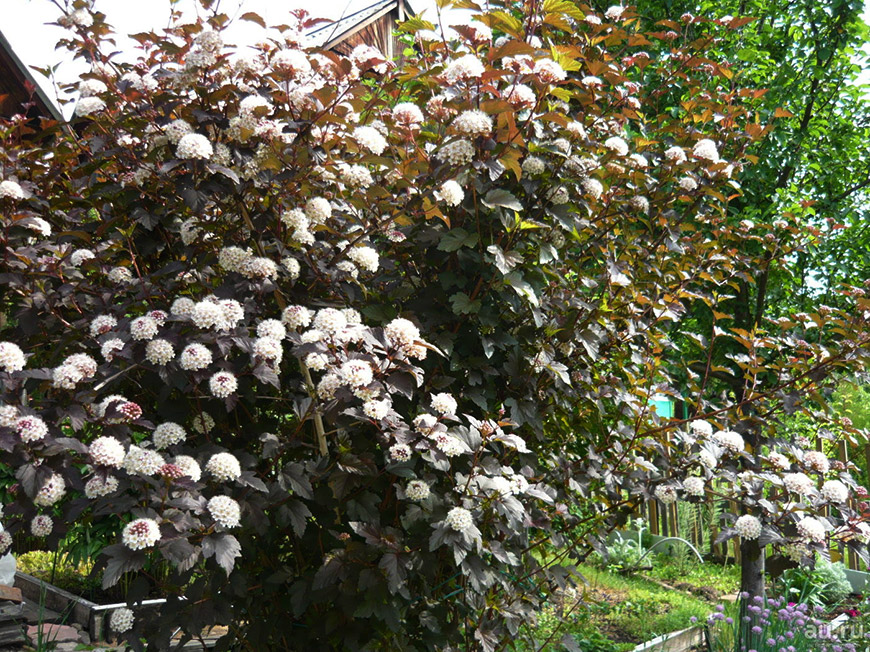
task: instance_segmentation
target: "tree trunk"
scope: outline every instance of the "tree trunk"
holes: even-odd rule
[[[740,600],[739,625],[740,639],[746,650],[755,648],[755,637],[750,631],[755,619],[745,622],[743,617],[751,614],[746,610],[754,596],[764,596],[764,581],[765,561],[763,547],[759,545],[758,540],[741,540],[740,548],[741,556],[741,581],[740,588],[742,596],[748,594],[748,598]]]

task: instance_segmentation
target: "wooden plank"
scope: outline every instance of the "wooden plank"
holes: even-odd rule
[[[13,602],[17,604],[22,602],[22,594],[20,589],[13,586],[9,586],[0,584],[0,600],[4,600]]]

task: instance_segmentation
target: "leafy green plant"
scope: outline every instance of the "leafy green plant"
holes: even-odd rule
[[[814,567],[799,567],[785,570],[778,579],[776,585],[776,592],[794,602],[828,606],[842,601],[851,591],[851,585],[848,580],[844,564],[840,562],[832,562],[822,557],[817,557]]]

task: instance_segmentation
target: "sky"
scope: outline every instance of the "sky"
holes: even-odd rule
[[[18,55],[27,65],[45,67],[61,62],[55,76],[63,82],[72,82],[87,69],[83,62],[63,61],[64,51],[55,52],[54,45],[65,32],[62,28],[46,25],[58,19],[59,11],[50,0],[0,0],[4,9],[0,28]],[[222,11],[231,16],[250,11],[260,14],[269,25],[285,22],[291,8],[304,7],[314,15],[335,19],[346,13],[370,5],[375,0],[219,0]],[[114,26],[118,34],[128,34],[162,27],[167,24],[171,4],[190,9],[195,4],[190,0],[112,0],[95,0],[95,8],[106,14],[108,22]],[[263,36],[260,28],[251,23],[237,21],[227,34],[226,41],[241,45],[254,42]],[[415,11],[430,20],[435,21],[435,0],[406,0]],[[57,94],[50,81],[37,73],[33,74],[50,98],[55,98]],[[119,42],[119,50],[133,51],[134,41]],[[864,19],[870,23],[870,0],[865,0]],[[454,15],[449,20],[455,23],[463,20],[462,15]],[[870,82],[870,68],[862,76],[864,81]],[[73,109],[69,105],[64,111],[68,116]],[[870,55],[870,44],[866,50]]]

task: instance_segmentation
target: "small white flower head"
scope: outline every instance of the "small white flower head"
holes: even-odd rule
[[[442,75],[449,84],[475,79],[479,79],[483,74],[485,69],[483,64],[477,56],[471,54],[467,54],[450,62],[445,69]]]
[[[98,466],[105,466],[115,468],[120,468],[124,462],[125,456],[125,450],[123,444],[113,437],[105,436],[101,436],[94,440],[89,447],[89,454],[93,463]]]
[[[99,80],[93,79],[83,79],[79,84],[78,90],[81,97],[89,97],[105,93],[108,89],[105,83]]]
[[[712,139],[700,139],[693,147],[692,153],[694,157],[714,163],[719,162],[720,159],[716,144]]]
[[[0,369],[9,373],[23,370],[26,362],[24,354],[19,346],[11,342],[0,342]]]
[[[38,232],[42,237],[47,237],[51,235],[51,225],[45,220],[39,217],[31,217],[26,226],[33,231]]]
[[[181,425],[171,422],[165,422],[156,427],[152,435],[153,442],[156,449],[160,450],[185,441],[187,437],[187,433]]]
[[[310,223],[315,225],[324,224],[332,215],[332,207],[329,201],[322,197],[315,197],[308,200],[305,205],[304,213]]]
[[[664,155],[667,160],[675,164],[678,164],[686,161],[687,159],[685,152],[683,148],[678,146],[672,146],[665,151]]]
[[[82,353],[74,354],[66,358],[63,363],[64,366],[71,366],[78,370],[83,378],[88,378],[93,377],[97,370],[97,363],[90,355]]]
[[[804,464],[811,470],[820,474],[824,474],[828,472],[830,468],[829,460],[825,454],[819,451],[807,451],[804,456]]]
[[[621,138],[617,136],[613,136],[605,140],[604,147],[614,153],[620,156],[625,156],[628,154],[629,150],[628,144]]]
[[[267,337],[279,340],[283,340],[286,336],[287,333],[284,324],[280,321],[276,319],[267,319],[260,322],[257,327],[257,333],[258,337]]]
[[[37,515],[32,519],[30,529],[32,535],[40,538],[49,536],[53,529],[53,521],[51,517],[46,515]]]
[[[352,308],[345,308],[341,310],[345,316],[348,324],[352,326],[362,324],[362,317],[360,313],[356,309]]]
[[[179,455],[174,458],[173,463],[182,470],[185,475],[191,478],[194,482],[198,482],[201,478],[202,472],[200,466],[194,458],[184,455]]]
[[[513,106],[515,109],[520,110],[533,107],[537,103],[537,98],[534,91],[528,86],[524,84],[512,84],[503,94],[503,99]]]
[[[683,483],[683,487],[687,494],[698,497],[705,495],[705,482],[703,478],[694,476],[686,479]]]
[[[27,415],[17,419],[15,426],[17,433],[21,438],[24,443],[30,443],[41,440],[48,434],[48,427],[40,417],[31,415]]]
[[[170,313],[178,317],[188,318],[192,318],[196,303],[188,297],[180,297],[175,299],[170,308]]]
[[[806,474],[798,472],[799,473],[788,473],[783,476],[783,482],[786,489],[791,492],[801,495],[807,495],[813,492],[814,486],[813,482]]]
[[[11,547],[13,543],[13,539],[8,531],[3,530],[0,534],[0,555],[4,555],[8,552]]]
[[[332,308],[323,308],[317,312],[313,322],[313,328],[327,334],[334,336],[344,330],[347,326],[347,319],[344,313],[340,310]]]
[[[405,489],[405,493],[408,499],[414,501],[422,501],[429,497],[430,493],[430,486],[423,480],[413,480],[409,481]]]
[[[148,518],[140,518],[132,521],[125,526],[122,533],[122,540],[125,545],[132,550],[137,551],[152,547],[160,540],[161,536],[159,525],[155,520]]]
[[[371,126],[366,125],[355,128],[351,134],[351,138],[361,147],[367,149],[376,155],[381,155],[388,145],[387,141],[384,137],[378,130]]]
[[[708,450],[702,449],[699,453],[699,460],[702,465],[707,468],[711,469],[716,467],[718,463],[716,456]]]
[[[254,356],[262,359],[274,365],[280,364],[283,357],[283,350],[281,340],[269,337],[260,337],[255,340],[253,347],[253,352]]]
[[[677,491],[673,486],[667,485],[658,485],[655,490],[655,496],[664,504],[671,504],[677,502]]]
[[[847,501],[849,497],[849,491],[845,484],[838,480],[827,480],[823,485],[820,491],[821,496],[828,502],[839,503],[843,503]]]
[[[411,458],[412,452],[409,446],[402,444],[395,444],[389,448],[389,455],[391,459],[396,462],[406,462]]]
[[[305,307],[297,305],[291,305],[284,309],[282,313],[282,322],[288,329],[295,330],[300,327],[308,327],[312,319],[311,312]]]
[[[22,200],[26,198],[26,196],[21,186],[17,182],[10,180],[0,181],[0,198],[7,198],[15,200]]]
[[[117,633],[124,633],[132,629],[135,618],[133,611],[125,607],[114,610],[110,618],[110,622],[109,623],[111,630]]]
[[[213,396],[220,398],[227,398],[235,392],[238,386],[237,378],[231,372],[225,371],[221,371],[214,374],[209,381],[209,388]]]
[[[239,461],[233,454],[227,452],[223,452],[212,455],[205,467],[205,471],[214,477],[216,480],[224,482],[233,481],[239,478],[241,474],[241,467]]]
[[[546,195],[548,200],[555,205],[561,205],[566,203],[569,201],[570,197],[568,189],[563,184],[550,189]]]
[[[455,415],[458,406],[457,402],[453,396],[447,393],[440,393],[432,396],[431,403],[432,409],[436,412],[443,415]]]
[[[639,195],[635,195],[629,200],[629,204],[630,208],[636,212],[643,214],[648,214],[650,206],[649,205],[649,201],[646,197]]]
[[[599,199],[604,192],[604,188],[601,182],[592,177],[583,178],[580,183],[581,188],[584,194],[590,195],[595,199]]]
[[[64,478],[58,474],[53,473],[44,483],[33,499],[34,504],[41,507],[50,507],[59,501],[66,494],[66,484]]]
[[[605,13],[605,17],[610,21],[616,21],[620,19],[625,11],[624,7],[617,5],[613,5],[607,9]]]
[[[379,256],[376,250],[371,247],[365,246],[357,246],[347,249],[347,257],[357,265],[361,269],[371,272],[377,271],[379,264]]]
[[[162,339],[156,339],[149,342],[146,346],[145,356],[147,361],[156,365],[165,365],[173,359],[175,354],[172,344],[166,340]]]
[[[565,80],[567,76],[566,72],[558,63],[551,59],[541,59],[534,62],[534,73],[541,82],[551,84],[560,82]]]
[[[183,370],[194,371],[204,369],[208,367],[213,361],[213,356],[210,350],[204,345],[197,343],[193,343],[184,348],[179,358],[179,365]]]
[[[350,360],[342,365],[340,369],[340,374],[343,381],[352,387],[363,387],[369,385],[373,380],[373,371],[370,363],[363,360]]]
[[[414,129],[419,127],[423,121],[424,117],[418,106],[412,103],[407,102],[397,104],[392,110],[392,114],[394,121],[398,124],[408,128]]]
[[[713,439],[719,446],[732,453],[738,453],[743,451],[745,447],[744,441],[741,435],[733,431],[718,431],[713,435]]]
[[[385,334],[389,342],[397,348],[406,349],[413,347],[420,338],[420,330],[410,321],[403,318],[395,318],[384,329]]]
[[[493,126],[492,120],[487,114],[480,110],[476,109],[463,111],[455,118],[452,124],[453,128],[459,133],[471,137],[488,135],[492,132]]]
[[[96,257],[92,251],[88,249],[78,249],[73,251],[70,257],[70,264],[76,268],[86,261],[95,259]]]
[[[804,539],[816,543],[823,543],[825,539],[825,527],[820,521],[815,518],[807,516],[802,518],[797,524],[797,533]]]
[[[177,157],[181,159],[209,159],[213,156],[214,152],[213,146],[205,136],[197,133],[191,133],[182,137],[178,144],[176,152]]]
[[[456,531],[461,532],[474,526],[473,518],[471,512],[461,507],[453,507],[446,515],[445,522],[449,527]]]
[[[273,55],[271,63],[275,70],[294,77],[302,77],[310,74],[312,70],[310,62],[306,53],[297,49],[283,49],[278,51]]]
[[[469,139],[459,138],[443,145],[440,150],[436,152],[435,156],[440,160],[455,166],[465,165],[471,162],[474,158],[476,151],[474,146]]]
[[[106,108],[106,102],[100,98],[91,96],[93,97],[81,97],[76,105],[74,113],[78,117],[85,117],[101,111]]]
[[[368,188],[374,182],[370,171],[365,167],[361,165],[342,165],[339,169],[339,173],[343,182],[351,188]]]
[[[252,256],[251,252],[236,246],[229,246],[221,249],[218,255],[218,263],[224,270],[235,272],[240,272]]]
[[[205,330],[213,328],[220,328],[224,323],[224,312],[219,303],[208,300],[203,300],[195,304],[192,312],[191,317],[196,326]]]
[[[768,460],[777,470],[784,471],[788,469],[791,465],[789,459],[784,455],[778,452],[771,452],[768,456]]]
[[[130,327],[131,336],[135,340],[152,340],[158,331],[158,324],[151,316],[143,316],[135,319],[131,322]]]
[[[464,198],[464,192],[459,183],[454,180],[447,180],[441,185],[439,190],[435,194],[436,198],[442,201],[449,206],[456,206],[460,204]]]
[[[752,515],[746,514],[739,517],[736,521],[734,527],[740,537],[746,540],[754,540],[758,538],[762,531],[762,525],[759,519]]]
[[[442,433],[436,433],[433,437],[437,448],[448,457],[455,457],[469,451],[467,447],[461,440],[453,436]]]
[[[536,156],[528,156],[523,162],[522,169],[526,174],[533,175],[537,175],[542,173],[545,171],[546,167],[544,160]]]
[[[509,478],[510,490],[513,495],[521,495],[525,493],[530,485],[528,481],[522,474],[514,474]]]
[[[328,358],[323,354],[314,352],[307,355],[304,361],[305,365],[310,369],[314,371],[322,371],[326,369],[329,363]]]
[[[124,349],[125,345],[122,339],[112,338],[103,343],[101,347],[101,354],[106,361],[110,361],[114,359],[114,357]]]
[[[276,279],[278,275],[278,268],[276,263],[270,259],[265,257],[250,257],[240,270],[241,274],[250,279]]]
[[[117,285],[128,283],[133,280],[133,275],[129,268],[117,266],[113,268],[108,272],[107,277],[109,281]]]
[[[114,329],[117,324],[117,320],[111,315],[100,315],[93,319],[90,325],[90,333],[92,337],[96,337],[102,334],[104,334]]]
[[[94,476],[86,483],[84,488],[86,497],[91,500],[113,494],[119,488],[119,481],[113,476],[106,476],[105,480],[99,476]]]
[[[10,405],[0,405],[0,427],[12,428],[16,428],[16,423],[19,417],[18,409],[14,406]]]
[[[299,262],[294,258],[287,256],[282,259],[282,265],[287,271],[291,279],[291,280],[295,281],[299,276],[301,271],[301,267]]]
[[[317,385],[317,393],[319,398],[323,400],[329,400],[333,398],[337,389],[342,386],[342,379],[340,375],[335,373],[327,373],[320,381]]]
[[[713,427],[709,422],[702,420],[693,420],[689,425],[691,430],[697,437],[708,438],[713,435]]]
[[[378,421],[386,417],[391,407],[391,403],[387,398],[382,400],[370,400],[365,402],[363,406],[363,412],[370,418],[376,421]]]
[[[217,496],[210,498],[207,504],[207,508],[210,514],[217,524],[225,528],[232,528],[240,526],[241,509],[239,503],[231,497],[225,496]]]
[[[141,448],[132,444],[127,451],[126,455],[123,462],[123,467],[129,474],[134,475],[151,476],[156,475],[159,470],[165,463],[163,456],[153,450]]]
[[[566,127],[566,129],[571,137],[576,139],[583,140],[587,138],[587,132],[584,126],[581,122],[577,121],[570,121]]]

